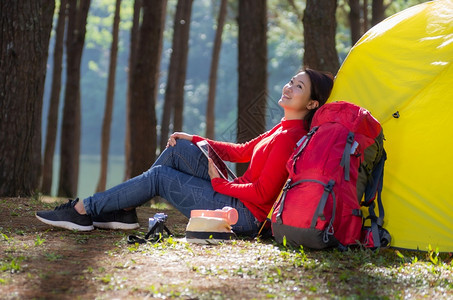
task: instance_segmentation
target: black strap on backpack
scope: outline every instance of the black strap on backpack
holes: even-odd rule
[[[292,185],[291,184],[291,179],[288,179],[283,189],[282,195],[281,196],[277,204],[277,205],[280,204],[280,206],[276,216],[276,222],[281,225],[283,222],[281,216],[283,211],[284,205],[285,200],[287,191],[294,186],[294,185],[299,183],[299,181]]]
[[[350,181],[350,159],[352,147],[354,140],[354,132],[350,132],[348,134],[346,143],[342,157],[340,164],[340,166],[344,168],[344,177],[346,181]]]
[[[166,232],[168,236],[172,236],[172,234],[165,224],[164,221],[157,221],[154,225],[148,232],[143,239],[135,235],[129,235],[127,239],[127,243],[132,244],[138,243],[139,244],[144,244],[149,242],[153,243],[160,242],[164,240],[164,231]]]
[[[380,232],[384,222],[384,208],[382,202],[381,196],[383,185],[384,166],[386,158],[387,158],[385,150],[380,160],[376,166],[372,173],[373,182],[366,188],[365,192],[365,196],[364,203],[369,203],[369,215],[366,219],[371,219],[371,227],[373,238],[374,243],[376,247],[381,247],[381,241]],[[379,216],[376,215],[375,210],[375,204],[373,200],[374,197],[377,197],[376,201],[378,205]]]
[[[325,221],[324,210],[329,195],[332,194],[333,202],[332,216],[329,223],[328,227],[324,231],[323,239],[324,243],[329,243],[329,236],[332,236],[334,233],[333,223],[335,218],[336,208],[336,199],[335,194],[333,191],[333,186],[335,185],[335,181],[331,180],[326,184],[316,180],[311,180],[319,183],[324,186],[324,191],[320,201],[316,210],[316,212],[312,219],[311,228],[315,228],[318,217]]]
[[[302,152],[305,148],[310,140],[314,134],[318,130],[319,126],[314,126],[310,131],[297,142],[297,147],[299,147],[297,151],[294,155],[292,159],[293,161],[293,168],[295,174],[296,172],[295,168],[296,162]]]

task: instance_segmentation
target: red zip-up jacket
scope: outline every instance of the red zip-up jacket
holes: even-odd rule
[[[222,178],[215,178],[211,180],[213,189],[217,192],[237,198],[247,207],[260,222],[265,220],[288,177],[286,166],[287,161],[296,147],[296,143],[307,133],[304,120],[290,120],[282,119],[282,121],[273,128],[248,142],[239,144],[215,141],[203,138],[199,136],[193,136],[192,142],[196,143],[202,140],[207,140],[223,160],[234,162],[250,162],[247,170],[243,175],[230,182]]]

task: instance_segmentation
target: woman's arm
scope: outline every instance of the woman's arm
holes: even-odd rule
[[[264,138],[268,136],[273,134],[280,126],[278,123],[274,128],[245,143],[238,143],[222,142],[204,138],[196,135],[194,135],[192,139],[192,143],[196,144],[198,142],[206,139],[223,160],[233,162],[243,163],[251,160],[255,146]]]
[[[286,181],[288,176],[286,168],[286,163],[295,148],[297,139],[288,135],[280,134],[273,141],[272,146],[268,155],[264,162],[262,167],[256,180],[250,183],[230,182],[221,178],[214,178],[211,180],[214,190],[223,194],[238,198],[248,206],[247,202],[254,206],[263,207],[263,211],[269,209]]]
[[[178,139],[183,139],[188,140],[195,144],[200,141],[205,140],[209,142],[209,143],[219,155],[222,160],[236,162],[249,162],[253,153],[254,146],[261,140],[262,136],[260,136],[246,143],[239,144],[226,142],[221,142],[208,139],[196,135],[192,135],[182,132],[176,132],[171,134],[169,138],[167,143],[166,148],[171,147],[176,145]]]

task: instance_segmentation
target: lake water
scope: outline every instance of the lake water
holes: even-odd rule
[[[100,155],[81,155],[80,160],[80,165],[77,197],[82,198],[92,195],[95,191],[100,175]],[[124,178],[124,156],[117,155],[119,156],[109,156],[108,172],[107,177],[107,188],[112,187],[122,182]],[[54,179],[52,185],[52,194],[54,197],[57,193],[59,172],[59,166],[60,160],[59,156],[55,156],[54,163]]]

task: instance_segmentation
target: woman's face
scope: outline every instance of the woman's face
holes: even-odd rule
[[[289,112],[298,113],[305,113],[309,110],[317,107],[317,101],[310,100],[311,88],[311,82],[309,76],[305,72],[301,72],[296,75],[283,87],[281,99],[278,102],[281,107],[283,107],[285,111]]]

